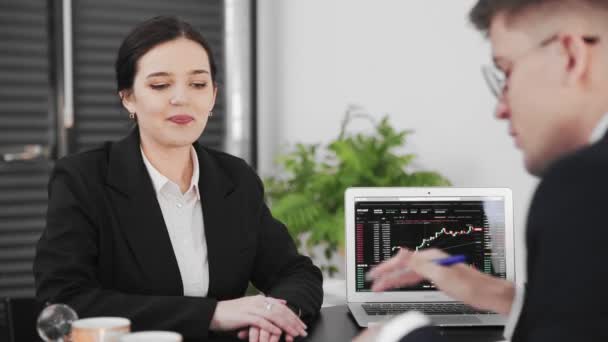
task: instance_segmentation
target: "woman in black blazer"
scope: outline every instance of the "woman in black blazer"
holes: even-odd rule
[[[309,259],[299,254],[285,227],[273,218],[265,203],[262,183],[254,171],[239,158],[203,147],[196,142],[203,131],[214,104],[217,91],[213,56],[203,38],[187,24],[174,18],[158,17],[140,24],[128,35],[119,51],[116,67],[119,95],[137,126],[125,139],[58,160],[50,178],[47,226],[38,244],[34,267],[38,299],[43,302],[65,303],[73,307],[81,317],[100,316],[121,316],[131,319],[133,330],[175,330],[189,338],[204,339],[218,332],[238,332],[240,338],[256,341],[277,341],[283,333],[287,341],[306,335],[304,322],[318,314],[322,300],[322,275]],[[157,188],[157,179],[163,179],[184,195],[192,192],[200,197],[189,197],[199,210],[190,211],[190,217],[202,217],[197,227],[195,219],[164,215],[173,201]],[[197,285],[203,295],[183,295],[188,287],[181,280],[194,274],[205,280]],[[266,295],[243,297],[250,281]],[[182,245],[172,240],[179,235],[195,254],[182,253]],[[189,231],[202,228],[202,240]],[[200,255],[200,260],[189,260],[183,255]],[[183,222],[192,222],[192,227],[183,227]]]

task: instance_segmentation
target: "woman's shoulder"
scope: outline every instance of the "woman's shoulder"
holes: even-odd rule
[[[221,166],[237,168],[246,167],[247,165],[244,159],[241,158],[223,151],[222,151],[205,146],[201,145],[202,149],[206,152]]]
[[[248,183],[253,181],[257,184],[259,179],[254,169],[243,159],[228,153],[207,147],[203,147],[203,149],[222,171],[227,176],[238,183],[245,181]]]
[[[103,175],[107,169],[110,148],[111,149],[112,142],[108,142],[91,149],[71,154],[56,160],[54,168],[55,172],[62,171],[71,174],[75,174],[92,176],[96,174]]]

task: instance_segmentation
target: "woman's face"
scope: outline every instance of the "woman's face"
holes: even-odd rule
[[[183,38],[179,38],[161,44],[153,48],[141,57],[137,63],[137,70],[131,91],[122,94],[123,104],[130,113],[136,113],[140,134],[143,141],[170,148],[190,145],[200,137],[206,125],[209,115],[215,103],[216,91],[211,78],[209,59],[206,51],[199,43]]]

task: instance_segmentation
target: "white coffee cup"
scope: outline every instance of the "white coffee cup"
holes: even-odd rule
[[[71,340],[74,342],[118,342],[121,336],[130,332],[130,327],[131,323],[129,319],[118,317],[94,317],[90,318],[80,319],[73,322],[71,328]]]
[[[181,334],[173,332],[167,331],[143,331],[141,332],[130,333],[122,336],[121,335],[120,342],[182,342],[182,338]]]

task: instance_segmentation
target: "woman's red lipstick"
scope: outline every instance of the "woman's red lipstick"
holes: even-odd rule
[[[170,121],[177,124],[182,125],[188,124],[189,123],[195,119],[192,116],[183,114],[178,114],[180,115],[175,115],[170,117],[169,120]]]

